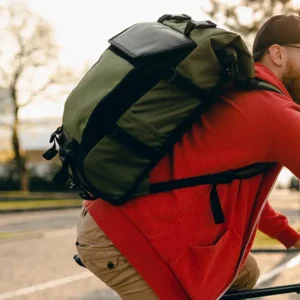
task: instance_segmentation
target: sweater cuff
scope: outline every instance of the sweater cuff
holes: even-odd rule
[[[289,225],[277,236],[277,240],[283,244],[287,249],[293,246],[296,242],[296,241],[300,239],[300,234],[296,231],[290,226]]]

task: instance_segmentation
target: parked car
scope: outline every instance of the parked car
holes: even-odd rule
[[[292,178],[295,177],[293,173],[286,168],[284,167],[280,173],[275,184],[275,188],[280,189],[290,189],[291,187]],[[295,180],[293,178],[293,185]]]
[[[297,178],[297,177],[293,175],[290,180],[290,184],[289,189],[294,190],[300,191],[299,190],[299,178]]]

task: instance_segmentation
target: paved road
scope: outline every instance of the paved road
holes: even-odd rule
[[[77,216],[80,209],[70,209],[66,210],[52,211],[34,212],[22,213],[4,214],[0,216],[0,232],[20,232],[18,231],[53,230],[67,228],[74,228],[76,224]]]
[[[119,298],[100,281],[87,271],[75,264],[72,257],[76,250],[75,246],[76,234],[75,229],[79,208],[60,211],[36,212],[1,215],[0,222],[0,256],[1,260],[0,277],[0,300],[8,299],[25,300],[51,300],[55,299],[66,300],[115,300]],[[299,195],[282,191],[272,194],[271,201],[275,207],[279,207],[281,211],[285,210],[289,218],[293,222],[298,220],[298,211],[297,211]],[[300,264],[289,269],[265,282],[263,286],[272,286],[282,284],[292,284],[300,282]],[[284,263],[291,258],[283,254],[255,254],[264,275],[275,267]],[[264,299],[285,300],[293,300],[300,299],[299,295],[284,295]],[[10,233],[9,238],[3,238],[6,233]]]
[[[75,244],[76,238],[75,227],[79,210],[76,209],[61,211],[37,212],[3,215],[0,222],[0,236],[5,232],[15,232],[26,231],[22,239],[20,236],[1,240],[0,249],[0,258],[2,259],[0,273],[0,299],[37,300],[45,299],[76,300],[119,299],[111,290],[107,289],[104,284],[83,268],[77,266],[72,257],[76,252]]]

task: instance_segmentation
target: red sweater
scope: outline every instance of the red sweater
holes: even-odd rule
[[[298,158],[300,146],[300,107],[293,102],[288,92],[274,74],[261,64],[257,63],[256,68],[256,76],[274,85],[286,95],[265,91],[237,91],[226,94],[204,114],[174,147],[173,156],[166,155],[153,170],[150,175],[151,182],[157,182],[224,171],[238,168],[258,162],[277,162],[271,170],[249,179],[235,180],[229,184],[220,184],[217,188],[226,223],[215,225],[210,205],[210,197],[211,185],[205,185],[135,198],[120,207],[115,207],[102,200],[85,202],[92,217],[118,248],[144,278],[156,293],[160,299],[193,299],[210,300],[220,298],[230,286],[244,262],[251,248],[257,227],[270,236],[278,239],[287,247],[292,246],[300,237],[288,224],[287,220],[283,215],[276,213],[266,201],[268,195],[283,165],[292,171],[296,176],[300,177],[300,162]]]

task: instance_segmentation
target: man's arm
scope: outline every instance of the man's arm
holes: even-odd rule
[[[268,158],[272,161],[274,161],[287,168],[299,178],[300,178],[300,105],[290,102],[283,107],[278,113],[269,113],[269,126],[267,126],[267,131],[269,131],[269,139]],[[286,217],[273,209],[269,203],[267,203],[262,213],[259,228],[261,231],[269,236],[278,240],[287,248],[289,248],[293,246],[300,249],[300,235],[289,225]],[[277,95],[274,97],[282,97],[281,95]]]
[[[279,113],[270,115],[268,128],[269,132],[269,144],[267,157],[272,161],[276,162],[290,170],[296,176],[300,179],[300,106],[294,103],[288,103],[285,107],[281,109]]]
[[[259,225],[259,230],[261,231],[270,237],[276,239],[280,242],[287,248],[294,246],[300,250],[300,234],[295,231],[288,223],[287,217],[280,213],[275,211],[271,206],[268,200],[262,213]]]

